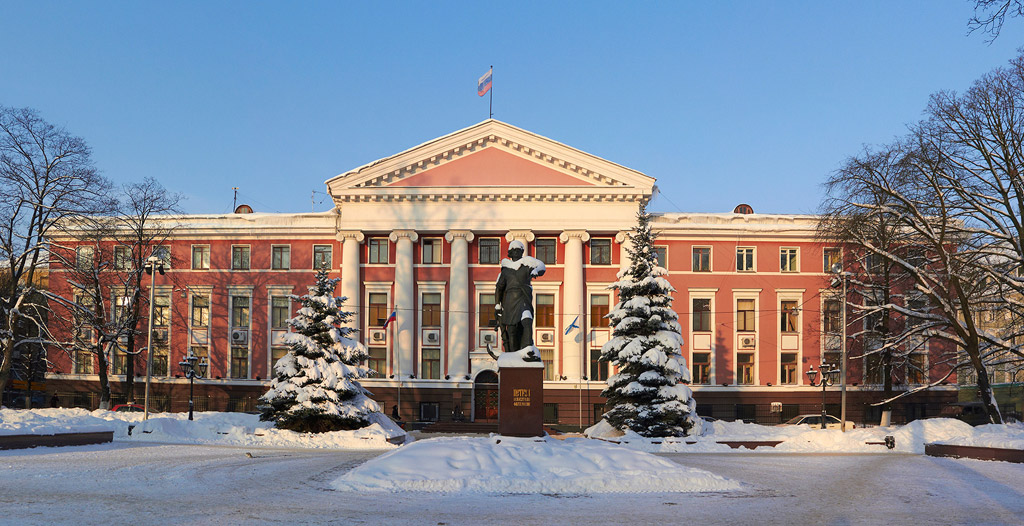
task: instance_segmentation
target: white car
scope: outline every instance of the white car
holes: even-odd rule
[[[796,416],[781,425],[807,425],[814,429],[821,429],[821,414],[806,414]],[[841,429],[841,424],[840,419],[831,415],[826,415],[826,429]],[[846,429],[851,429],[855,428],[855,423],[846,420]]]

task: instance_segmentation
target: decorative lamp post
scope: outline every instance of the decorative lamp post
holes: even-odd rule
[[[825,406],[826,398],[826,387],[833,385],[838,378],[841,370],[832,364],[822,363],[820,367],[820,371],[814,371],[813,364],[806,373],[810,382],[810,386],[815,386],[815,381],[820,373],[821,378],[820,385],[822,389],[821,418],[821,429],[826,429],[826,425],[827,415]],[[841,427],[845,427],[845,421],[841,423]]]
[[[154,255],[148,258],[144,267],[145,272],[151,276],[149,302],[149,319],[148,336],[147,359],[144,401],[144,420],[148,420],[149,408],[149,398],[151,378],[151,374],[153,367],[153,321],[153,313],[156,271],[161,275],[165,275],[165,269],[163,261],[158,257]]]
[[[189,353],[179,364],[183,374],[190,382],[189,411],[188,420],[193,421],[194,397],[194,379],[197,377],[205,377],[207,370],[208,364],[205,357],[201,359],[189,351]]]
[[[841,262],[835,262],[830,269],[835,276],[831,283],[833,287],[841,287],[842,291],[841,300],[841,361],[840,365],[841,397],[841,412],[840,419],[842,422],[842,432],[845,432],[847,388],[847,350],[846,303],[848,282],[850,274],[843,271]]]

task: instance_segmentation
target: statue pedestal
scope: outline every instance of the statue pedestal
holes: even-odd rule
[[[514,353],[504,353],[498,358],[499,380],[499,434],[506,436],[523,437],[543,436],[543,362],[527,362],[522,360],[521,351]]]

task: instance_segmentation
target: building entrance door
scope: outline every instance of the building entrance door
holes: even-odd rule
[[[474,383],[474,421],[497,421],[498,417],[499,398],[498,387],[498,375],[493,371],[484,371],[476,376]]]

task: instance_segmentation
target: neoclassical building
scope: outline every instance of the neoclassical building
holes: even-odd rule
[[[286,296],[305,293],[315,268],[325,264],[340,281],[339,290],[378,375],[364,382],[384,407],[399,406],[403,419],[488,421],[496,418],[496,366],[487,349],[496,350],[493,286],[510,241],[521,240],[548,269],[534,284],[536,310],[535,337],[545,363],[545,417],[550,424],[590,426],[604,409],[600,392],[610,371],[596,356],[611,332],[604,317],[617,300],[609,286],[627,261],[627,233],[635,223],[638,204],[651,200],[655,178],[500,121],[488,120],[349,171],[325,181],[335,206],[322,213],[194,215],[174,219],[173,233],[159,252],[171,263],[167,275],[158,277],[155,290],[154,397],[162,407],[179,410],[187,403],[188,381],[179,377],[176,365],[189,350],[210,360],[208,378],[197,383],[199,409],[253,410],[254,400],[266,390],[273,363],[287,350],[281,340],[295,306]],[[682,352],[690,369],[699,412],[708,416],[774,422],[790,415],[820,411],[821,389],[807,384],[806,369],[839,360],[839,300],[829,283],[828,268],[843,252],[815,241],[816,216],[757,214],[743,204],[727,214],[656,213],[653,224],[662,265],[668,269],[685,342]],[[96,388],[96,377],[91,357],[54,355],[50,389],[86,405],[84,397]],[[854,420],[872,419],[880,387],[872,383],[874,363],[850,359],[849,415]],[[896,418],[920,416],[931,406],[957,398],[955,385],[914,395],[896,407]],[[925,351],[905,375],[904,386],[943,376]],[[51,270],[51,286],[68,291],[59,264]],[[114,390],[124,363],[114,356]],[[826,405],[839,404],[837,388],[831,388]]]

